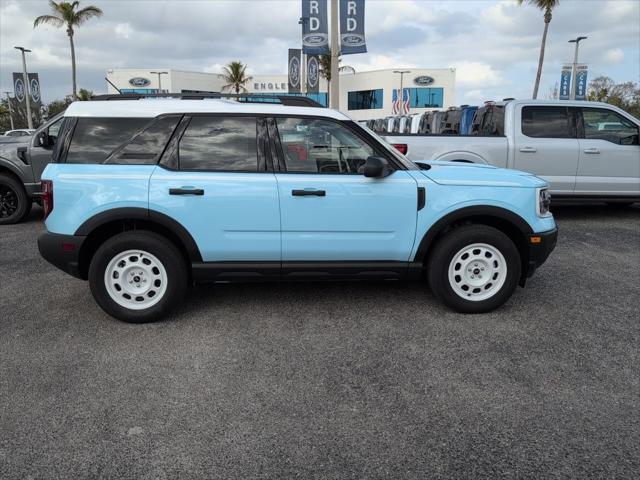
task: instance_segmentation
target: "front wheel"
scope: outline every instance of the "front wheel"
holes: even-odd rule
[[[479,313],[488,312],[502,305],[512,294],[516,287],[521,274],[521,262],[519,252],[512,240],[501,231],[485,225],[467,225],[452,230],[439,240],[429,258],[427,272],[430,288],[437,297],[454,310],[465,313]]]
[[[90,288],[95,300],[106,313],[121,320],[132,323],[142,323],[156,320],[164,315],[181,301],[186,289],[187,281],[187,269],[182,255],[169,240],[153,232],[137,231],[121,233],[109,239],[99,247],[91,261],[89,269],[89,280]]]
[[[0,225],[19,223],[31,211],[32,201],[28,196],[22,184],[13,177],[5,174],[0,174]]]

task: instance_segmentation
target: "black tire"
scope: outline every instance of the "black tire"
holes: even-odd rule
[[[506,302],[517,286],[521,273],[521,260],[517,247],[511,239],[499,230],[485,225],[465,225],[452,230],[438,241],[429,257],[427,264],[427,276],[430,288],[437,298],[456,311],[464,313],[484,313],[494,310]],[[471,300],[463,297],[456,293],[449,279],[449,268],[456,255],[464,248],[476,243],[489,245],[498,251],[504,258],[507,270],[503,285],[492,295],[487,299]],[[489,257],[488,262],[494,261]],[[470,269],[475,267],[468,265]],[[467,294],[470,298],[473,294]],[[481,289],[479,294],[483,293]]]
[[[12,176],[5,174],[0,174],[0,225],[15,224],[23,220],[26,215],[31,211],[32,199],[29,198],[22,184]]]
[[[184,296],[188,281],[187,266],[183,256],[173,243],[156,233],[145,231],[123,232],[110,238],[98,248],[90,263],[88,279],[93,297],[102,309],[111,316],[129,323],[144,323],[159,319],[180,303]],[[110,262],[117,256],[129,250],[139,250],[153,256],[160,262],[166,273],[166,284],[159,300],[154,304],[139,310],[126,307],[116,302],[109,292],[105,279],[105,273]],[[125,296],[126,291],[121,288],[122,292],[119,296],[121,302],[126,302]],[[148,291],[135,298],[142,297],[144,302],[148,300],[143,296],[152,293]],[[160,281],[159,277],[155,280],[149,277],[149,288],[152,281]],[[123,281],[125,271],[132,275],[136,272],[123,270]],[[136,268],[136,260],[131,265],[130,269]],[[148,271],[150,277],[154,274]],[[132,255],[129,259],[136,256]]]

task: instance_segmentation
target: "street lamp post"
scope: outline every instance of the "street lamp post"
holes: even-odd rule
[[[161,75],[166,74],[168,74],[168,72],[164,71],[152,71],[149,73],[153,74],[157,74],[158,76],[158,93],[162,93],[161,82]]]
[[[404,111],[403,90],[403,78],[404,74],[412,72],[408,70],[394,70],[395,71],[392,73],[396,73],[400,74],[400,83],[399,98],[401,107],[400,110],[401,114],[407,113]]]
[[[339,40],[338,0],[331,0],[331,69],[331,80],[329,89],[330,91],[330,107],[333,109],[338,110],[340,105],[339,66],[340,47]]]
[[[31,114],[30,98],[30,93],[26,63],[25,53],[31,52],[31,50],[21,47],[17,46],[13,48],[20,50],[22,54],[23,74],[23,79],[25,91],[25,99],[27,115],[28,125],[28,129],[33,129],[33,122]]]
[[[570,98],[571,100],[575,100],[576,92],[577,71],[578,55],[579,45],[580,41],[589,38],[585,36],[578,36],[577,38],[567,41],[570,43],[575,43],[575,48],[574,59],[572,69],[572,78]]]
[[[9,114],[10,120],[11,130],[15,129],[14,124],[12,113],[13,113],[12,109],[11,104],[10,92],[6,91],[3,93],[5,93],[7,97],[7,101]]]

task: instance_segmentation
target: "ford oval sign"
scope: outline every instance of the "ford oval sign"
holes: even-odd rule
[[[129,80],[129,84],[132,86],[137,87],[145,87],[151,84],[150,80],[142,77],[134,77]]]
[[[349,47],[359,47],[365,45],[365,39],[364,35],[360,34],[342,34],[342,44]]]
[[[434,79],[432,77],[428,76],[419,76],[414,78],[414,82],[416,85],[423,86],[430,85],[434,83]]]
[[[328,43],[328,34],[322,33],[313,33],[311,34],[307,34],[303,36],[302,42],[304,47],[308,47],[315,48],[327,45]]]

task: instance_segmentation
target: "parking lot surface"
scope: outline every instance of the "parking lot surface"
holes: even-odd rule
[[[87,283],[71,278],[44,261],[37,252],[36,237],[44,228],[37,208],[25,224],[0,227],[0,478],[436,478],[563,477],[637,478],[640,473],[640,207],[622,209],[596,206],[554,208],[560,231],[558,247],[544,266],[504,307],[490,314],[469,316],[452,313],[435,300],[424,284],[399,282],[218,285],[192,288],[183,308],[166,321],[143,325],[128,325],[106,316],[93,301]]]

